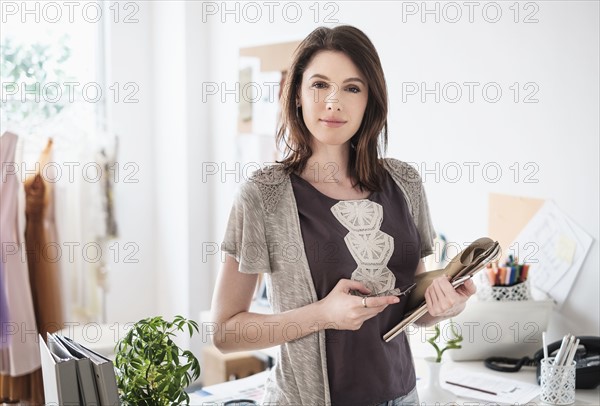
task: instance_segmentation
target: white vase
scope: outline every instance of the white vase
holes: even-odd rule
[[[425,360],[429,370],[429,377],[426,386],[419,390],[419,395],[420,405],[424,404],[428,406],[433,405],[445,405],[456,401],[458,397],[451,392],[441,387],[440,382],[440,370],[442,366],[442,363],[435,362],[435,357],[426,357]]]

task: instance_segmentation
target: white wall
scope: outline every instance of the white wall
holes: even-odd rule
[[[598,2],[536,2],[538,23],[514,23],[511,3],[499,3],[503,13],[498,23],[485,22],[479,8],[475,9],[474,22],[469,24],[466,7],[461,21],[453,24],[429,16],[424,24],[416,14],[402,23],[402,9],[413,2],[338,2],[339,10],[321,8],[315,25],[313,3],[301,3],[302,17],[294,24],[281,15],[282,6],[276,8],[272,23],[268,21],[268,9],[263,8],[263,19],[255,24],[247,20],[255,15],[252,9],[236,23],[234,14],[204,15],[201,2],[142,2],[140,24],[113,26],[111,67],[116,78],[140,81],[141,102],[134,106],[114,106],[114,120],[123,138],[122,159],[140,161],[140,184],[120,186],[116,193],[122,238],[140,242],[140,264],[116,264],[112,271],[109,316],[111,320],[133,321],[143,315],[180,313],[196,318],[200,309],[208,309],[213,282],[220,265],[219,255],[206,255],[222,238],[236,183],[235,174],[220,172],[203,178],[203,163],[216,163],[220,169],[234,169],[236,158],[236,128],[237,106],[233,94],[203,95],[203,84],[213,82],[232,90],[238,77],[237,60],[239,47],[303,39],[316,25],[353,24],[363,30],[377,46],[385,70],[390,98],[390,139],[388,155],[432,169],[455,162],[466,171],[457,182],[427,174],[425,184],[435,225],[453,241],[466,242],[487,233],[487,195],[492,192],[551,199],[596,240],[562,312],[554,316],[551,339],[568,331],[578,334],[600,334],[598,310],[598,166]],[[458,103],[409,96],[403,103],[403,82],[441,83],[460,82],[498,83],[504,94],[496,104],[483,100],[480,85],[471,104],[465,93]],[[487,182],[479,168],[493,161],[504,171],[498,182]],[[537,83],[539,103],[523,103],[523,83]],[[536,164],[535,184],[524,182],[524,163]],[[465,162],[480,163],[472,183],[467,176]],[[521,83],[520,101],[515,104],[510,86],[515,82]],[[516,161],[522,170],[516,183],[510,166]],[[339,23],[323,23],[332,10]],[[534,9],[520,10],[520,20]],[[203,5],[223,7],[221,2]]]
[[[120,153],[122,159],[134,160],[140,167],[139,177],[144,189],[123,186],[116,190],[119,224],[123,232],[120,240],[130,239],[140,245],[139,264],[115,263],[111,271],[110,279],[113,287],[108,298],[108,322],[134,322],[141,318],[158,314],[170,319],[177,313],[196,320],[201,310],[209,308],[213,285],[211,267],[201,256],[202,247],[213,248],[211,209],[213,202],[210,184],[201,179],[202,162],[211,161],[212,141],[208,134],[208,110],[199,96],[207,64],[202,52],[207,46],[206,26],[196,23],[195,18],[200,2],[142,2],[134,16],[140,21],[132,24],[111,24],[109,72],[123,81],[135,81],[139,86],[139,102],[132,106],[113,104],[113,126],[124,140]],[[193,344],[199,348],[199,339]]]
[[[155,125],[152,119],[154,108],[153,97],[154,79],[151,46],[138,46],[149,42],[152,32],[149,22],[152,15],[150,8],[140,2],[141,6],[136,16],[140,22],[128,24],[122,22],[110,24],[108,28],[107,51],[107,80],[109,84],[120,83],[122,88],[124,83],[135,82],[140,90],[134,97],[139,101],[135,103],[115,103],[109,105],[109,118],[113,129],[119,136],[119,148],[117,160],[123,169],[125,163],[131,162],[139,169],[133,177],[138,183],[116,183],[115,188],[115,212],[118,224],[120,244],[132,243],[139,248],[131,260],[140,262],[126,262],[122,255],[110,268],[108,277],[110,288],[107,298],[107,322],[123,324],[156,314],[158,309],[155,297],[158,276],[155,253],[159,243],[156,238],[157,217],[156,192],[156,178],[161,172],[156,168]]]

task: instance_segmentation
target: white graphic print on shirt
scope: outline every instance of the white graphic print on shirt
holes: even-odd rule
[[[331,209],[334,216],[349,232],[344,239],[345,243],[358,266],[351,275],[351,279],[359,281],[372,291],[370,296],[377,296],[389,294],[394,294],[397,289],[394,289],[396,279],[394,274],[386,267],[394,250],[394,238],[380,230],[383,219],[383,207],[378,203],[366,200],[357,200],[339,201]]]

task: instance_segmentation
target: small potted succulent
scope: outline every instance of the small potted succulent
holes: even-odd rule
[[[125,337],[116,344],[115,366],[117,370],[117,384],[123,405],[138,405],[155,406],[189,404],[189,396],[184,389],[192,382],[200,376],[200,366],[198,361],[191,351],[180,349],[173,340],[177,332],[187,331],[191,338],[194,333],[199,331],[198,324],[194,321],[185,319],[181,316],[176,316],[173,321],[166,321],[160,316],[140,320],[134,324]]]

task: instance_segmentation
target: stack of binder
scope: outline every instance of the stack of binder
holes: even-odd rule
[[[39,343],[41,356],[45,398],[46,404],[53,404],[73,406],[78,405],[107,405],[111,406],[120,404],[117,387],[115,373],[112,361],[74,341],[64,336],[48,333],[46,343],[40,334]]]

